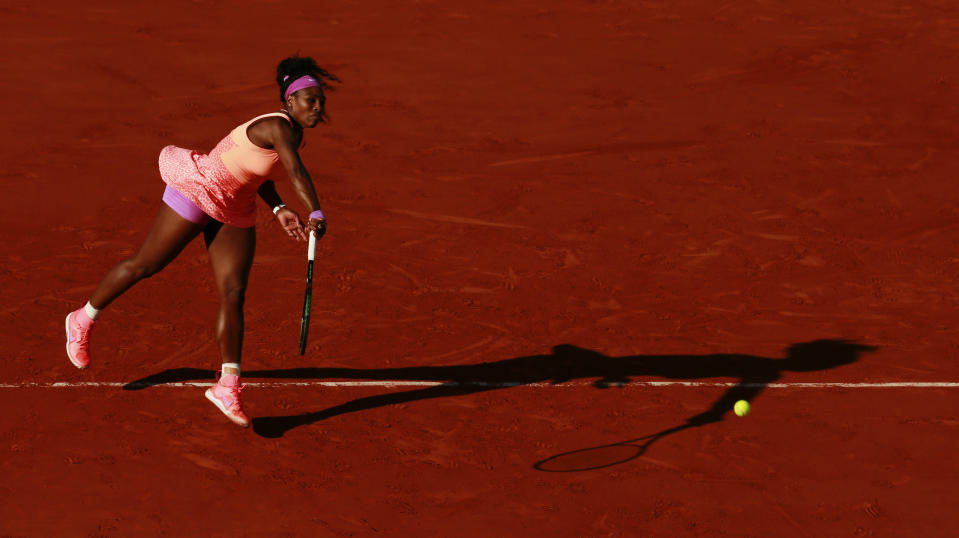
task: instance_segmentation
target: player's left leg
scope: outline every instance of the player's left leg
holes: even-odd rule
[[[240,395],[242,388],[240,377],[244,323],[243,309],[247,285],[255,250],[255,228],[239,228],[213,221],[203,230],[220,301],[216,330],[216,336],[223,364],[217,378],[217,384],[206,392],[206,397],[234,422],[243,426],[249,426],[249,419],[242,410]]]
[[[89,350],[89,337],[100,309],[104,308],[136,283],[160,271],[176,258],[185,247],[201,232],[208,217],[193,205],[193,213],[189,213],[182,207],[175,209],[165,196],[152,226],[137,253],[118,263],[105,275],[85,306],[69,314],[65,320],[67,356],[77,368],[87,368],[91,361]]]

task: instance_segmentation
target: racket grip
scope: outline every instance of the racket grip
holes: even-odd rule
[[[316,247],[316,236],[315,231],[311,230],[310,232],[308,250],[308,261],[314,261],[315,257]]]

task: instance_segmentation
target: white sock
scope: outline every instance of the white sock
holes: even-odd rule
[[[235,375],[240,376],[240,363],[223,363],[221,367],[221,372],[225,373],[222,375]],[[236,374],[226,374],[225,371],[228,367],[236,370]]]
[[[93,307],[89,301],[88,301],[84,307],[86,313],[91,320],[96,320],[99,315],[101,311]]]

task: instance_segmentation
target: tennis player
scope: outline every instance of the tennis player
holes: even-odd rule
[[[162,270],[195,238],[203,233],[220,301],[215,333],[222,361],[216,384],[206,391],[206,397],[237,425],[248,426],[250,422],[241,405],[241,356],[244,326],[243,303],[255,249],[256,195],[270,207],[284,230],[293,240],[306,241],[311,229],[320,237],[325,233],[326,223],[312,180],[300,157],[304,128],[312,128],[326,121],[324,91],[338,78],[318,66],[311,57],[284,58],[278,65],[276,78],[283,105],[279,111],[258,116],[236,127],[207,154],[172,146],[163,148],[159,156],[159,170],[166,187],[158,214],[140,249],[131,257],[116,264],[104,277],[86,304],[66,317],[67,353],[71,362],[80,369],[90,366],[90,335],[102,310],[137,282]],[[306,221],[283,203],[272,181],[267,179],[277,160],[283,165],[295,191],[310,215]]]

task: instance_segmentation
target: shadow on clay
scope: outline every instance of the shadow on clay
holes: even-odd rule
[[[596,469],[627,462],[640,456],[656,441],[676,432],[721,421],[737,400],[753,401],[768,384],[780,380],[784,372],[810,372],[830,369],[857,361],[864,352],[872,352],[878,348],[847,340],[835,339],[794,344],[788,347],[783,358],[770,358],[739,354],[684,355],[642,355],[610,357],[595,351],[567,344],[554,346],[552,354],[517,357],[493,362],[465,365],[370,369],[332,368],[301,368],[244,371],[244,379],[336,379],[402,381],[432,381],[442,384],[418,389],[364,397],[318,411],[286,416],[257,417],[252,420],[253,431],[264,437],[277,438],[294,428],[309,425],[339,415],[421,400],[467,395],[536,383],[560,383],[580,379],[595,379],[593,385],[600,389],[628,384],[633,377],[650,377],[677,380],[697,380],[711,378],[728,378],[739,379],[711,407],[676,426],[644,437],[558,454],[533,464],[539,471],[564,472]],[[212,370],[187,368],[168,370],[128,383],[123,390],[138,390],[167,383],[208,380],[215,376]]]

